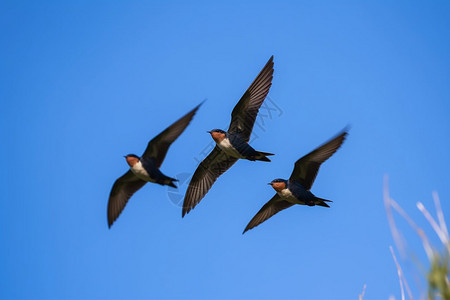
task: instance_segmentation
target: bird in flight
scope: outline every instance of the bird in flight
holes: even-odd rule
[[[231,116],[231,121],[227,132],[219,129],[208,131],[216,144],[215,148],[212,151],[198,166],[190,182],[184,198],[182,213],[183,216],[196,206],[210,189],[219,176],[229,169],[238,159],[246,159],[252,161],[256,160],[270,162],[269,155],[274,155],[271,153],[257,151],[248,144],[250,138],[257,114],[270,89],[273,76],[273,55],[241,98],[233,110]]]
[[[342,132],[328,142],[296,161],[293,172],[288,180],[282,179],[275,179],[268,184],[277,192],[258,212],[248,224],[243,232],[244,233],[249,230],[262,223],[280,211],[290,207],[295,204],[313,206],[317,205],[325,207],[330,207],[327,203],[332,201],[316,197],[310,191],[318,172],[321,164],[333,155],[342,144],[345,139],[348,131],[345,128]]]
[[[148,182],[156,183],[162,185],[167,185],[176,188],[174,181],[178,180],[164,175],[159,169],[167,153],[170,146],[188,126],[201,104],[199,105],[163,131],[149,142],[146,149],[141,157],[134,154],[129,154],[125,156],[126,161],[130,168],[125,174],[116,180],[111,190],[108,203],[107,214],[108,224],[109,228],[119,216],[130,198],[133,194]]]

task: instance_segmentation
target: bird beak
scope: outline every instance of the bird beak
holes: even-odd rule
[[[267,185],[272,185],[272,183],[267,183]]]
[[[211,131],[207,131],[207,133],[211,133]]]

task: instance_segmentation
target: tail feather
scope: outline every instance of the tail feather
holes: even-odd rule
[[[256,151],[260,154],[266,156],[271,156],[276,154],[266,152],[258,151]]]
[[[172,181],[167,184],[167,185],[174,188],[178,188],[177,187],[173,182],[174,181]],[[174,180],[177,181],[179,180]]]
[[[177,186],[173,183],[178,181],[178,179],[176,179],[169,177],[166,176],[163,180],[157,181],[158,184],[165,185],[175,188],[177,188]]]
[[[321,198],[315,197],[314,200],[315,205],[326,207],[331,207],[325,202],[333,202],[333,201]]]
[[[255,160],[270,162],[271,162],[271,160],[265,156],[270,156],[275,154],[265,152],[257,151],[258,156],[255,157]]]

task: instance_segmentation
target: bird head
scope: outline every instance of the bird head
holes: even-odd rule
[[[219,143],[224,140],[226,136],[226,132],[220,129],[214,129],[210,131],[207,131],[211,136],[216,143]]]
[[[268,185],[271,185],[278,193],[287,187],[287,180],[281,179],[275,179],[268,183]]]
[[[137,155],[133,154],[129,154],[124,156],[128,165],[131,167],[135,165],[139,161],[139,157]]]

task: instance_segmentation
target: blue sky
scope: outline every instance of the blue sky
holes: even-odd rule
[[[367,283],[366,299],[386,299],[391,295],[401,297],[396,270],[389,251],[392,241],[382,201],[382,175],[389,174],[392,195],[424,229],[428,226],[414,205],[420,200],[432,211],[431,191],[438,190],[444,211],[450,219],[449,155],[450,151],[450,18],[450,3],[445,1],[233,1],[221,2],[199,1],[1,1],[0,6],[1,40],[0,59],[1,189],[3,193],[0,215],[0,297],[7,299],[82,299],[180,298],[355,299]],[[267,104],[277,111],[260,110],[266,115],[255,128],[254,148],[276,154],[271,163],[240,161],[219,179],[198,207],[183,219],[173,193],[184,194],[186,182],[175,192],[151,183],[136,193],[110,231],[106,224],[106,207],[112,182],[128,169],[123,154],[143,152],[148,141],[203,100],[207,99],[184,134],[171,147],[161,169],[165,174],[182,178],[193,173],[211,139],[204,131],[216,128],[226,129],[235,104],[270,56],[274,55],[275,73]],[[288,178],[294,162],[350,124],[352,129],[342,148],[322,166],[312,191],[318,196],[334,201],[331,208],[295,206],[241,236],[242,229],[274,192],[266,183],[275,178]],[[399,220],[413,253],[421,260],[425,257],[417,236]],[[417,268],[407,260],[399,261],[409,271]],[[421,287],[410,281],[416,295]]]

